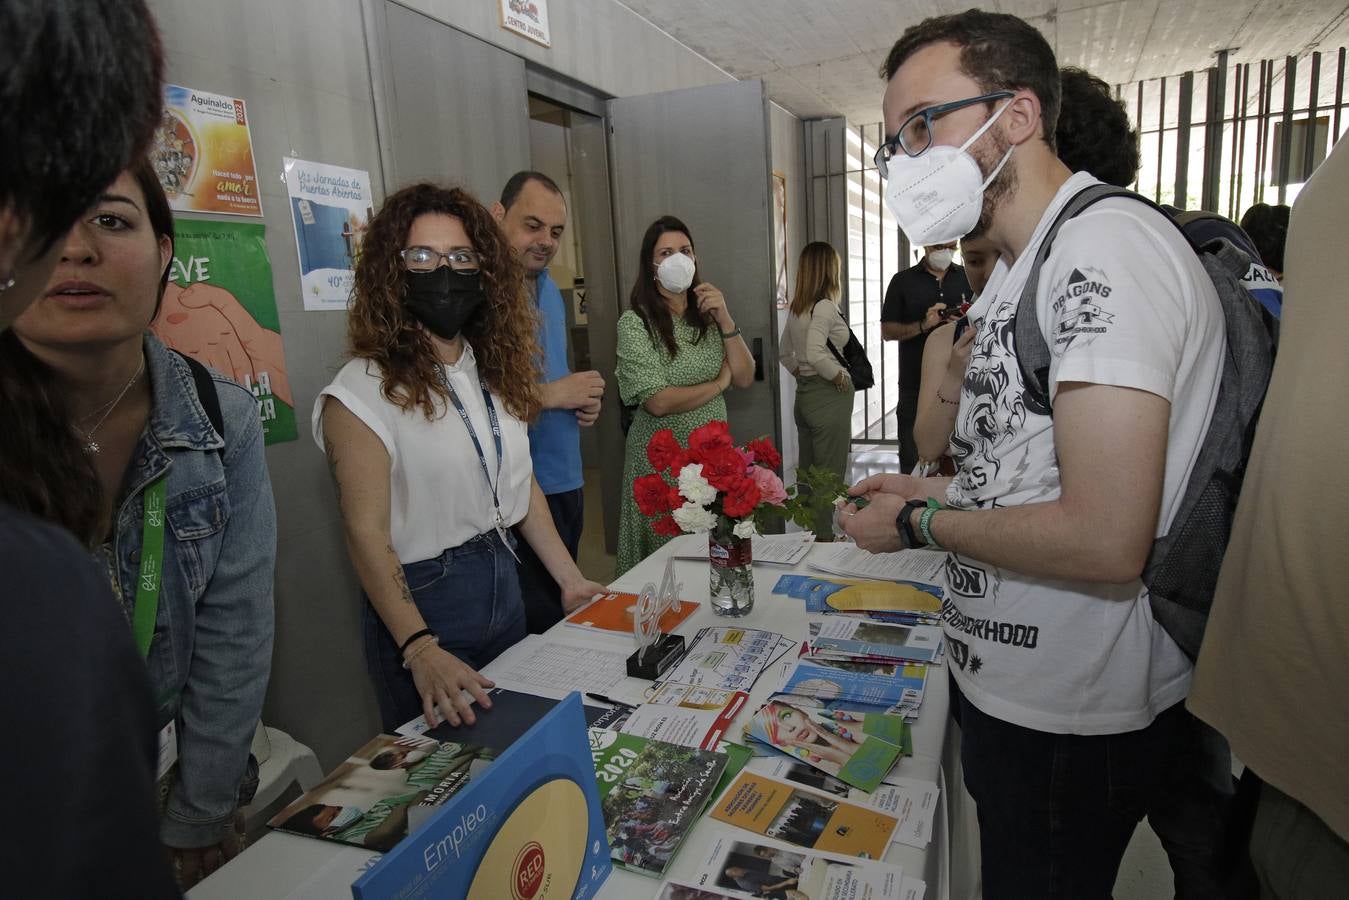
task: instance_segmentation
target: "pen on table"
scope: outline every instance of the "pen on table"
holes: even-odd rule
[[[635,705],[614,699],[601,694],[596,693],[586,692],[585,696],[594,700],[622,708],[631,709],[637,709]]]

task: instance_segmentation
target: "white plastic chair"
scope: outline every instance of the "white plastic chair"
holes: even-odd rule
[[[261,721],[256,729],[250,751],[259,762],[259,784],[252,803],[243,808],[246,832],[252,836],[275,811],[270,808],[292,783],[298,783],[301,792],[310,790],[322,780],[323,773],[317,758],[311,749],[280,730],[263,726]]]

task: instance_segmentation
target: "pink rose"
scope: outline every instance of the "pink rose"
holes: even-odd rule
[[[783,505],[788,497],[782,481],[772,470],[758,466],[754,466],[751,471],[751,476],[759,488],[762,501],[777,506]]]

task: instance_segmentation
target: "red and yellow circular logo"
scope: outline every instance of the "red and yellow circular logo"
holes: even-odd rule
[[[532,900],[538,892],[543,882],[545,871],[545,860],[543,848],[537,841],[531,841],[521,848],[517,855],[513,869],[512,890],[514,900]]]

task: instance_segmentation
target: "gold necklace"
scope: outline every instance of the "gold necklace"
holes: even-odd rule
[[[92,429],[86,431],[76,425],[76,430],[81,434],[85,441],[83,449],[86,453],[95,454],[101,453],[101,447],[94,438],[95,435],[112,412],[118,405],[125,395],[140,377],[144,369],[144,356],[142,355],[138,369],[117,396],[113,399]]]

